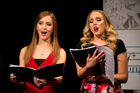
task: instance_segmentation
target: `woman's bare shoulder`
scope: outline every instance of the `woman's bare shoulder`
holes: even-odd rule
[[[26,46],[22,48],[20,52],[19,59],[19,65],[21,66],[25,66],[24,57],[26,50],[27,50],[27,46]]]
[[[23,47],[20,51],[20,54],[24,54],[27,49],[27,46]]]
[[[60,55],[66,55],[66,51],[62,48],[60,50]]]

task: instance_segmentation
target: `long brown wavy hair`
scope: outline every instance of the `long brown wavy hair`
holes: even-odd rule
[[[89,18],[91,13],[95,11],[96,11],[102,14],[105,21],[106,29],[105,34],[106,35],[102,38],[108,42],[108,45],[107,46],[112,49],[115,54],[116,49],[117,35],[118,35],[114,30],[114,28],[111,21],[109,17],[104,11],[100,10],[92,10],[87,17],[86,24],[83,30],[83,35],[85,36],[80,39],[80,40],[83,44],[81,46],[82,49],[84,45],[85,46],[86,46],[90,44],[89,42],[93,37],[94,39],[94,36],[90,29],[89,24]]]
[[[37,45],[39,40],[39,36],[37,30],[37,24],[39,21],[41,19],[46,16],[50,16],[52,18],[53,22],[53,33],[51,35],[51,41],[53,52],[54,58],[54,62],[52,63],[54,63],[58,60],[60,52],[60,48],[57,37],[57,23],[55,15],[51,12],[49,11],[45,11],[41,12],[37,17],[34,25],[33,35],[31,43],[27,46],[27,49],[25,53],[24,59],[26,64],[27,64],[32,57],[35,50],[36,45]]]

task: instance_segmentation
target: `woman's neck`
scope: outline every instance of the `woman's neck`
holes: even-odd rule
[[[107,45],[108,43],[108,42],[100,38],[96,37],[92,38],[94,39],[91,39],[90,43],[97,45]]]
[[[45,46],[50,46],[51,44],[51,39],[44,40],[40,39],[39,40],[37,45],[44,47]]]

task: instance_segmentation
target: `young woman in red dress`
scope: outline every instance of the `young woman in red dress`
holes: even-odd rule
[[[33,68],[37,69],[43,66],[44,66],[61,63],[65,63],[66,59],[66,53],[64,49],[60,48],[57,37],[57,22],[55,16],[52,12],[47,11],[43,11],[37,16],[34,27],[33,35],[32,40],[30,44],[31,45],[25,46],[25,47],[21,49],[19,57],[19,64],[20,66],[24,66]],[[55,86],[60,84],[62,79],[62,76],[56,77],[51,80],[47,80],[44,78],[45,79],[40,79],[34,76],[33,79],[35,85],[32,84],[28,82],[18,82],[18,77],[16,76],[12,73],[10,76],[11,81],[15,83],[15,84],[20,86],[24,84],[25,84],[25,88],[23,92],[24,93],[56,93],[54,87]],[[37,88],[39,87],[43,87],[41,89]]]

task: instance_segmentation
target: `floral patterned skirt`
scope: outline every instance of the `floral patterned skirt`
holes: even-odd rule
[[[86,80],[88,78],[84,78],[86,79],[83,79],[81,86],[80,93],[122,93],[122,90],[120,85],[112,85],[108,83],[97,83],[93,82],[91,83],[87,83]],[[94,79],[93,81],[95,81]]]

